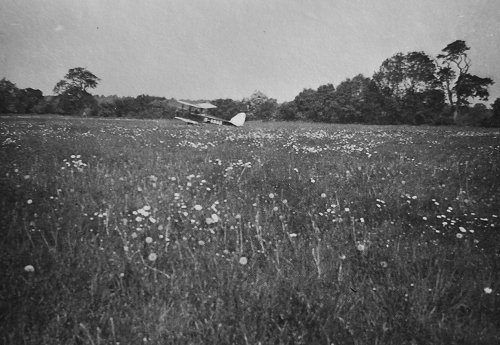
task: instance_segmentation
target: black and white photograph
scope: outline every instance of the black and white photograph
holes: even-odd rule
[[[500,0],[0,0],[0,344],[11,345],[415,345],[496,345],[500,339]]]

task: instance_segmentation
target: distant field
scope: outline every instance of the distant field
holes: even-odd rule
[[[294,123],[248,123],[243,127],[189,126],[173,121],[0,117],[0,275],[0,343],[5,344],[401,344],[500,344],[500,130],[464,128],[337,125]]]

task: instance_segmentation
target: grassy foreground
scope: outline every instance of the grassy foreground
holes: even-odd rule
[[[500,344],[500,219],[500,132],[486,129],[352,126],[272,123],[268,124],[251,123],[236,129],[211,126],[192,127],[168,121],[0,118],[0,343],[6,344],[403,344]]]

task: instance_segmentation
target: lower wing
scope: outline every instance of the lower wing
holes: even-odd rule
[[[176,117],[174,118],[180,120],[189,124],[198,124],[200,123],[189,119],[188,119],[180,117]]]

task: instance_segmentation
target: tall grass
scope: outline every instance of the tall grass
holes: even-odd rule
[[[500,131],[459,128],[396,127],[250,123],[243,128],[191,127],[167,121],[72,119],[1,119],[0,139],[1,233],[0,242],[0,339],[3,344],[444,344],[495,344],[500,342],[499,273],[499,222]]]

